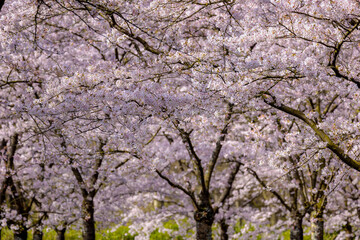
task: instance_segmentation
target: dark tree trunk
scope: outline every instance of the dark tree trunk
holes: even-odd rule
[[[311,240],[323,240],[324,238],[324,224],[323,213],[312,212],[311,215]]]
[[[28,236],[27,231],[26,229],[23,230],[19,230],[15,232],[14,233],[14,240],[27,240],[27,234]]]
[[[220,239],[223,240],[227,240],[229,239],[227,231],[228,231],[228,223],[227,225],[225,221],[223,218],[220,222],[220,226],[221,232]]]
[[[211,230],[212,225],[207,222],[203,221],[198,221],[200,222],[196,222],[196,240],[212,240],[212,228]]]
[[[57,229],[55,230],[57,234],[56,240],[65,240],[65,236],[66,228],[64,228],[60,230]]]
[[[84,231],[83,232],[83,240],[95,240],[95,230],[94,211],[94,204],[93,199],[89,200],[85,198],[83,201],[82,208],[82,215]]]
[[[297,214],[293,214],[292,219],[292,223],[290,231],[290,240],[303,240],[303,233],[302,222],[303,218]]]
[[[195,215],[194,213],[194,218],[196,222],[196,240],[212,240],[212,225],[214,221],[214,212],[211,206],[201,205],[200,204],[200,209],[196,210]]]
[[[34,232],[33,236],[33,240],[42,240],[43,238],[43,232],[37,229],[35,229]]]
[[[5,0],[0,0],[0,12],[5,2]],[[1,239],[1,235],[0,237]]]
[[[353,240],[355,239],[354,236],[352,229],[352,227],[349,223],[348,221],[347,223],[344,227],[346,233],[346,237],[345,240]]]

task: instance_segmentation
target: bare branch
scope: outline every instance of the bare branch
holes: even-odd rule
[[[273,189],[272,188],[268,188],[267,184],[261,179],[260,178],[257,173],[253,170],[249,168],[247,168],[251,175],[252,174],[254,176],[261,185],[262,186],[274,195],[281,203],[287,210],[291,212],[292,210],[292,209],[285,201],[278,192],[277,192]]]
[[[149,45],[144,39],[138,36],[136,36],[131,32],[117,24],[113,15],[112,13],[110,16],[110,17],[103,13],[98,13],[107,21],[108,21],[111,27],[114,28],[120,32],[142,44],[143,47],[148,51],[157,55],[161,54],[162,52]],[[108,12],[107,14],[109,14]]]
[[[149,140],[145,145],[145,146],[149,144],[153,141],[160,131],[161,129],[161,127],[159,127],[155,133]]]
[[[156,173],[170,185],[170,186],[180,190],[190,197],[194,205],[198,208],[198,204],[195,197],[193,193],[187,190],[178,184],[177,184],[173,182],[168,178],[162,174],[159,170],[156,170]]]

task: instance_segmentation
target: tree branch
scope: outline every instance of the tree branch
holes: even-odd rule
[[[159,170],[156,170],[156,172],[159,176],[160,177],[166,181],[171,187],[181,190],[183,192],[188,196],[189,196],[193,203],[196,207],[197,208],[199,207],[197,202],[193,193],[187,190],[178,184],[177,184],[173,182],[168,178],[162,174]]]
[[[133,33],[122,27],[117,24],[112,12],[108,10],[105,10],[106,12],[105,14],[100,12],[99,14],[108,22],[112,28],[114,28],[120,32],[142,44],[143,47],[148,51],[154,54],[158,55],[162,53],[162,52],[149,45],[144,39],[138,36],[135,36]],[[106,15],[110,14],[110,17]],[[102,9],[103,10],[104,12],[104,9]]]
[[[340,95],[336,94],[335,95],[331,100],[326,106],[323,112],[324,117],[329,111],[331,107],[335,101],[339,96]]]
[[[243,165],[241,162],[236,162],[236,164],[231,173],[230,174],[229,179],[228,177],[227,185],[225,189],[220,197],[219,203],[217,207],[214,208],[214,211],[216,214],[220,207],[220,205],[223,205],[225,201],[228,197],[229,196],[232,189],[233,184],[235,180],[236,176],[240,169],[240,166]]]
[[[179,132],[183,142],[188,152],[190,157],[193,161],[196,168],[197,176],[198,181],[202,188],[202,192],[205,194],[208,194],[208,190],[205,183],[204,171],[202,165],[201,160],[195,151],[195,150],[190,138],[190,135],[192,131],[188,132],[179,127],[177,123],[173,123]]]
[[[306,117],[304,113],[295,109],[289,107],[282,104],[275,103],[275,101],[270,101],[266,99],[265,98],[265,103],[275,108],[295,117],[301,120],[306,123],[309,127],[311,127],[318,137],[327,144],[326,147],[338,156],[341,161],[350,167],[358,171],[360,171],[360,163],[352,158],[344,152],[344,150],[340,148],[337,144],[335,144],[329,136],[322,130],[318,128],[315,122],[310,119]]]
[[[223,129],[222,129],[219,137],[216,143],[215,149],[214,150],[206,172],[205,175],[205,185],[207,190],[209,191],[210,183],[213,171],[219,157],[220,152],[222,148],[222,143],[225,139],[227,134],[228,134],[228,129],[233,112],[233,104],[229,103],[228,104],[227,108],[227,113],[225,117],[225,125]]]
[[[89,194],[88,189],[87,191],[86,183],[85,183],[81,174],[78,168],[74,167],[71,167],[71,169],[79,185],[83,198],[85,198],[86,199]]]
[[[98,171],[101,166],[103,161],[105,157],[105,153],[103,148],[106,144],[105,142],[101,141],[100,142],[99,149],[98,149],[100,156],[97,158],[96,159],[94,169],[95,172],[92,175],[90,179],[90,182],[91,186],[94,186],[96,183],[98,179],[99,175],[99,171]],[[90,191],[90,193],[92,196],[93,197],[95,196],[96,190],[92,191]]]
[[[253,170],[249,168],[247,168],[251,175],[252,174],[254,176],[261,185],[262,186],[274,195],[281,203],[287,210],[291,212],[292,210],[292,209],[285,201],[280,195],[280,194],[276,192],[276,191],[271,188],[268,188],[268,187],[264,181],[260,179],[260,178],[257,173]]]
[[[295,167],[294,170],[294,175],[295,179],[299,182],[300,192],[302,197],[304,201],[305,202],[309,203],[308,195],[306,189],[306,184],[301,177],[298,167]],[[293,166],[297,166],[297,165],[294,159],[290,156],[289,159]],[[294,157],[298,159],[301,158],[297,155]]]
[[[346,80],[352,82],[356,84],[359,89],[360,87],[360,82],[351,77],[349,77],[345,75],[340,72],[337,66],[337,62],[339,54],[340,54],[341,48],[345,42],[348,37],[359,27],[360,23],[360,21],[357,21],[355,25],[346,32],[342,40],[337,45],[336,43],[335,49],[333,53],[332,52],[333,56],[332,62],[330,59],[328,66],[332,69],[335,74],[335,76]]]

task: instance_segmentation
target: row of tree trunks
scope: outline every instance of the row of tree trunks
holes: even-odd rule
[[[321,213],[312,212],[311,215],[311,240],[323,240],[324,238],[324,223],[323,214]],[[290,239],[293,240],[303,240],[303,228],[302,224],[303,220],[303,217],[295,214],[292,218],[292,223],[290,231]]]
[[[322,213],[316,214],[312,211],[311,220],[312,224],[311,225],[311,240],[324,240],[324,222],[323,218]],[[196,240],[212,240],[212,222],[205,217],[207,213],[203,213],[204,217],[202,221],[196,221]],[[290,231],[290,240],[303,240],[303,217],[295,213],[292,218],[292,225]],[[228,233],[227,235],[228,226],[223,219],[220,222],[220,228],[221,232],[220,239],[223,240],[228,240]],[[352,238],[347,238],[347,240],[354,239]],[[201,213],[196,213],[199,214]]]
[[[14,240],[26,240],[27,238],[27,231],[23,231],[19,232],[18,231],[15,235],[14,233]],[[57,234],[56,239],[57,240],[65,240],[65,236],[66,228],[64,228],[60,230],[57,229],[55,230]],[[39,230],[35,230],[33,236],[33,240],[42,240],[43,238],[43,232]],[[1,240],[1,231],[2,229],[0,227],[0,240]]]
[[[209,215],[209,211],[205,212],[196,212],[200,216],[196,216],[196,237],[197,240],[212,240],[212,229],[213,219],[211,222],[211,216]],[[84,213],[83,217],[84,225],[83,240],[90,240],[95,239],[94,205],[93,201],[84,201],[83,206]],[[322,213],[318,214],[315,212],[311,212],[311,240],[324,240],[324,221]],[[302,225],[303,219],[302,217],[295,214],[292,220],[293,224],[290,230],[290,240],[303,240],[303,229]],[[222,240],[228,240],[228,226],[224,220],[219,221],[221,233],[220,238]],[[18,231],[14,232],[14,240],[26,240],[28,235],[27,230]],[[348,224],[343,228],[347,232],[346,240],[353,240],[352,228],[350,224]],[[55,230],[57,234],[56,240],[65,240],[65,236],[66,228],[59,230],[57,229]],[[43,240],[43,232],[39,230],[34,230],[33,240]],[[1,240],[1,229],[0,230],[0,240]]]
[[[204,207],[202,212],[198,211],[195,213],[196,227],[196,240],[212,240],[212,228],[213,220],[210,216],[211,211],[207,210],[209,209]],[[323,211],[319,212],[313,211],[311,214],[311,240],[324,240],[324,226]],[[292,215],[292,223],[290,231],[290,240],[303,240],[303,216],[295,212]],[[228,226],[223,219],[220,222],[221,235],[220,238],[222,240],[228,240],[228,233],[227,235]],[[346,230],[351,234],[351,226],[346,228]],[[348,237],[347,240],[352,240],[354,237]]]

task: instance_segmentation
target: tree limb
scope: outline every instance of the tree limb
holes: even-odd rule
[[[332,53],[333,55],[332,61],[329,62],[328,66],[332,69],[335,74],[335,76],[346,80],[352,82],[356,84],[359,89],[360,87],[360,82],[351,77],[349,77],[341,73],[337,66],[337,61],[342,47],[348,37],[359,27],[360,23],[360,21],[357,21],[352,28],[348,29],[343,38],[340,42],[336,44],[334,52]]]
[[[214,150],[212,154],[210,162],[209,162],[207,170],[205,174],[205,185],[207,190],[209,191],[210,183],[213,171],[219,157],[220,152],[222,148],[222,143],[225,139],[227,134],[228,134],[228,129],[233,112],[233,104],[229,103],[228,104],[228,111],[225,117],[225,125],[221,131],[220,135],[216,143],[215,149]]]
[[[304,113],[300,111],[284,105],[283,104],[279,104],[274,101],[270,101],[266,99],[265,98],[265,102],[269,105],[275,108],[295,117],[301,120],[306,123],[309,127],[311,127],[318,137],[327,144],[326,147],[338,156],[341,161],[350,167],[358,171],[360,171],[360,162],[357,161],[353,159],[348,155],[344,152],[345,151],[332,141],[332,140],[323,130],[319,129],[314,121],[306,117]]]
[[[176,188],[180,190],[190,197],[193,203],[196,207],[197,208],[199,207],[197,202],[193,193],[187,190],[178,184],[173,182],[168,178],[162,174],[159,170],[156,170],[156,172],[159,176],[160,177],[166,181],[170,186]]]
[[[227,185],[225,189],[220,197],[219,203],[221,203],[216,207],[214,209],[215,214],[218,210],[220,206],[220,205],[224,204],[225,201],[228,197],[229,196],[233,186],[233,184],[235,180],[236,176],[240,169],[240,166],[243,165],[241,162],[236,162],[236,163],[235,167],[234,167],[232,172],[231,172],[227,182]]]
[[[261,185],[262,186],[274,195],[281,203],[287,210],[291,212],[292,210],[292,209],[285,201],[280,195],[279,193],[278,193],[274,190],[268,187],[264,181],[260,179],[260,178],[257,173],[253,170],[249,168],[248,169],[248,170],[257,180]]]
[[[87,189],[86,184],[78,168],[74,167],[71,167],[71,169],[79,185],[83,198],[86,199],[89,194],[88,190]]]

